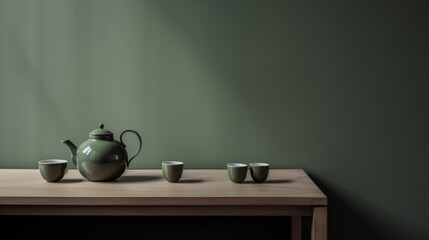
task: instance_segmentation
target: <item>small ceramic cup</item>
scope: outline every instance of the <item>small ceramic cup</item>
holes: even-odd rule
[[[63,178],[67,171],[67,160],[57,159],[44,159],[46,160],[41,160],[38,162],[39,166],[39,170],[41,175],[46,181],[51,182],[57,182],[59,181]]]
[[[170,182],[176,182],[181,178],[183,170],[184,163],[179,161],[166,161],[162,162],[162,172],[165,179]]]
[[[230,180],[235,183],[241,183],[245,180],[247,173],[247,168],[248,168],[247,164],[239,163],[228,163],[227,166],[227,172]]]
[[[267,179],[269,172],[270,165],[267,163],[249,163],[249,167],[252,179],[253,179],[255,183],[262,183]]]

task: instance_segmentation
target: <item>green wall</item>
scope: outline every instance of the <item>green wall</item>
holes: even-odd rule
[[[273,168],[304,168],[329,197],[329,239],[428,239],[429,189],[428,164],[429,108],[429,7],[421,1],[193,1],[120,1],[56,0],[48,1],[0,0],[0,168],[37,168],[37,161],[46,158],[70,158],[67,148],[59,141],[69,138],[78,144],[87,139],[88,133],[102,123],[118,137],[122,130],[134,129],[140,132],[144,140],[144,151],[129,166],[136,169],[159,168],[162,160],[183,160],[188,168],[224,168],[227,162],[270,162]],[[136,150],[136,139],[130,135],[126,140],[130,154]]]

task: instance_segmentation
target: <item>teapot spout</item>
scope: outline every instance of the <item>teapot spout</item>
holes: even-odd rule
[[[71,158],[74,165],[77,165],[76,160],[77,146],[74,144],[69,140],[63,140],[62,143],[66,144],[69,148],[71,154]]]

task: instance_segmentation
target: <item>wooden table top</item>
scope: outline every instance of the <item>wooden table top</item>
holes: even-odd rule
[[[161,170],[138,170],[128,169],[120,178],[112,182],[93,182],[85,180],[76,169],[69,170],[64,178],[59,183],[48,183],[41,176],[38,169],[0,169],[0,205],[127,205],[137,206],[194,205],[266,205],[327,206],[327,198],[324,194],[302,169],[271,169],[267,181],[263,183],[253,183],[249,173],[244,183],[239,184],[233,183],[229,180],[226,169],[210,170],[199,170],[185,169],[181,179],[176,183],[169,183],[163,178]]]

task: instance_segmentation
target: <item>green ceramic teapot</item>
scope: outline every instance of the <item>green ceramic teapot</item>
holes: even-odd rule
[[[78,147],[69,140],[61,141],[69,147],[73,163],[77,166],[78,170],[83,177],[90,181],[112,181],[121,176],[134,158],[140,153],[142,146],[142,140],[138,132],[131,130],[125,130],[120,135],[120,141],[115,140],[111,131],[104,129],[104,125],[100,124],[98,129],[93,130],[89,134],[89,139],[80,144]],[[128,160],[128,156],[125,145],[122,139],[123,135],[127,132],[135,133],[139,140],[139,149],[137,153]]]

